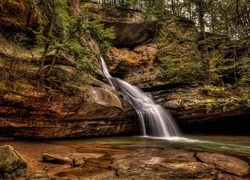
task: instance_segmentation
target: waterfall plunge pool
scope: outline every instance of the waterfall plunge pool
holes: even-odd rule
[[[191,135],[193,136],[181,137],[166,138],[161,139],[149,137],[139,136],[123,136],[105,137],[78,139],[61,140],[53,141],[48,141],[49,144],[55,144],[69,146],[82,146],[87,148],[85,149],[90,149],[94,151],[95,147],[99,149],[103,147],[108,147],[110,150],[115,149],[122,149],[127,150],[139,148],[148,148],[152,147],[163,148],[167,147],[170,148],[176,148],[186,150],[197,151],[220,152],[233,155],[245,155],[250,157],[250,136],[214,136],[210,135],[198,136]],[[91,144],[93,149],[87,146]]]
[[[0,141],[0,146],[8,144],[14,147],[27,161],[28,164],[27,175],[37,170],[44,170],[55,179],[66,178],[64,177],[75,179],[73,178],[81,177],[85,178],[104,174],[104,178],[109,173],[115,172],[111,169],[113,162],[113,157],[127,155],[140,151],[138,159],[153,158],[148,163],[158,163],[162,158],[163,152],[167,153],[164,156],[170,155],[170,159],[175,155],[181,152],[194,154],[199,153],[217,153],[241,159],[250,165],[250,136],[191,136],[183,138],[158,139],[136,136],[115,136],[113,137],[99,137],[55,140],[33,141],[14,140],[8,141]],[[84,160],[85,164],[80,167],[72,167],[69,165],[65,165],[51,164],[42,162],[42,157],[43,153],[54,154],[64,157],[69,157],[75,154],[84,154],[91,157]],[[134,156],[126,159],[129,161],[136,157]],[[136,162],[141,160],[134,159],[135,163]],[[152,151],[154,154],[152,158]],[[151,154],[147,154],[149,151]]]

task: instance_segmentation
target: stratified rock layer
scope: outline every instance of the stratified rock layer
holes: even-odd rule
[[[99,80],[85,73],[79,74],[75,67],[76,59],[68,54],[62,53],[52,72],[52,78],[46,80],[35,77],[42,54],[42,49],[25,50],[18,45],[3,38],[11,34],[13,35],[17,32],[28,32],[30,28],[37,25],[33,10],[27,0],[6,0],[0,2],[0,24],[2,28],[0,36],[0,66],[1,70],[0,77],[0,135],[5,136],[13,136],[33,138],[52,138],[113,135],[127,133],[140,133],[134,110],[119,95],[101,81],[105,81],[99,67],[94,70]],[[137,11],[127,11],[119,9],[106,7],[96,4],[92,4],[90,9],[93,13],[92,19],[100,19],[107,27],[114,26],[117,38],[113,42],[115,47],[105,55],[105,59],[112,75],[139,87],[148,92],[152,92],[156,102],[163,105],[171,111],[178,123],[185,132],[215,133],[222,132],[221,129],[231,131],[237,129],[243,134],[249,134],[249,110],[240,99],[236,92],[231,88],[219,90],[204,86],[199,86],[199,82],[203,80],[205,75],[199,71],[203,68],[202,59],[198,44],[199,34],[194,23],[186,19],[166,17],[164,21],[158,21],[155,17],[150,18]],[[84,49],[93,56],[84,58],[83,62],[89,62],[96,67],[100,66],[94,54],[99,52],[98,46],[89,36],[84,42]],[[71,15],[78,16],[80,9],[80,1],[71,1]],[[46,58],[44,71],[47,71],[53,58],[53,52],[49,52]],[[169,78],[168,67],[173,71]],[[235,127],[235,122],[240,125]],[[217,44],[223,43],[219,40]],[[186,72],[187,68],[191,71]]]
[[[76,96],[68,96],[62,93],[56,92],[49,93],[36,88],[28,84],[21,84],[17,92],[10,92],[7,90],[1,92],[0,99],[1,106],[0,113],[0,127],[1,135],[8,136],[13,136],[35,138],[54,138],[69,137],[92,136],[102,136],[109,135],[120,134],[134,130],[133,126],[137,121],[122,121],[117,118],[122,112],[122,107],[120,99],[117,96],[109,87],[103,84],[102,87],[82,86]]]
[[[0,34],[0,66],[1,70],[0,77],[0,132],[1,136],[5,136],[44,139],[50,139],[68,137],[97,136],[103,136],[130,133],[138,130],[138,123],[132,118],[127,118],[124,114],[126,111],[131,109],[129,106],[111,87],[82,71],[80,73],[75,67],[76,59],[72,56],[62,53],[58,62],[54,67],[50,78],[40,77],[36,76],[42,53],[42,49],[29,50],[20,47],[6,39],[4,35]],[[99,50],[97,45],[89,38],[86,48],[91,52]],[[53,53],[47,53],[44,72],[47,71],[53,58]],[[91,61],[92,65],[98,67],[98,61],[91,57],[83,61]],[[102,80],[100,69],[96,70]],[[10,67],[10,59],[12,63],[12,67]]]
[[[158,22],[154,27],[158,32],[151,41],[144,41],[143,45],[136,45],[131,48],[114,48],[106,54],[106,61],[111,74],[115,77],[121,78],[126,81],[148,92],[152,93],[156,102],[166,107],[172,114],[181,128],[186,133],[227,134],[249,135],[248,127],[250,123],[249,119],[250,115],[249,107],[245,106],[246,103],[237,89],[230,85],[226,86],[203,85],[207,78],[204,69],[203,60],[199,45],[199,34],[194,23],[186,19],[168,17],[166,20]],[[220,46],[227,45],[228,39],[224,37],[219,37],[220,41],[217,42]],[[133,33],[132,27],[129,34]],[[215,50],[218,54],[219,49]],[[215,64],[210,65],[215,67]]]

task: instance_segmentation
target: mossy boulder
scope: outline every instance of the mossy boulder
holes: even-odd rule
[[[27,167],[27,163],[26,162],[22,157],[12,146],[8,145],[5,145],[0,147],[0,178],[3,179],[13,179],[25,173]]]

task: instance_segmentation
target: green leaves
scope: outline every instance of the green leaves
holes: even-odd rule
[[[195,43],[181,37],[178,34],[174,28],[169,29],[166,25],[161,28],[160,33],[158,40],[159,40],[157,57],[159,62],[157,66],[159,66],[163,74],[164,80],[170,83],[177,83],[175,84],[182,83],[189,84],[198,83],[202,83],[204,79],[204,70],[202,66],[202,62],[199,58],[199,51]]]
[[[100,46],[100,51],[102,52],[106,52],[112,48],[110,41],[110,40],[114,40],[115,38],[114,32],[114,28],[113,27],[107,28],[105,30],[104,24],[102,23],[98,20],[92,20],[94,21],[90,21],[87,26],[87,28],[90,32],[93,39],[94,38]]]

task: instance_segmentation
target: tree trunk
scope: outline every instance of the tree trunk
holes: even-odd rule
[[[48,77],[51,73],[56,61],[57,58],[58,60],[60,49],[62,48],[58,47],[56,50],[55,54],[53,59],[49,70],[47,74]]]
[[[49,43],[45,43],[47,44],[45,45],[43,53],[42,58],[41,64],[37,74],[40,75],[41,75],[42,70],[44,66],[45,60],[45,58],[48,52],[49,47]]]
[[[48,52],[49,47],[49,43],[48,41],[45,45],[42,57],[42,61],[39,69],[37,74],[40,75],[41,75],[41,73],[43,69],[45,61],[45,58]],[[51,18],[49,29],[48,34],[52,32],[53,27],[54,23],[54,18],[52,15],[52,20]]]

